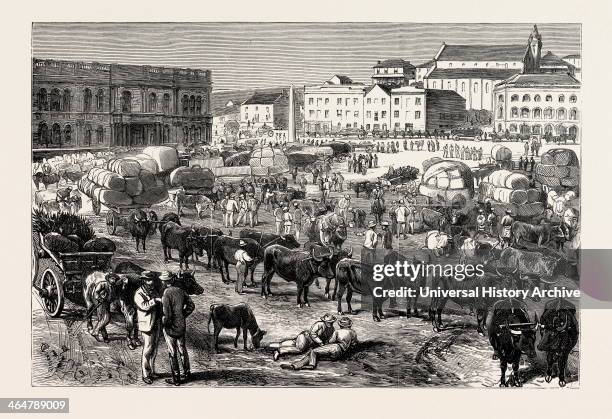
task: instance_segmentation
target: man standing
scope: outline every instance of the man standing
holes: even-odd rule
[[[383,232],[382,231],[383,247],[386,250],[392,250],[392,243],[393,235],[391,231],[389,229],[389,223],[387,222],[382,222],[381,224]]]
[[[323,183],[322,188],[322,202],[325,203],[329,198],[330,193],[331,185],[330,181],[328,177],[326,177]]]
[[[346,220],[348,220],[348,207],[349,209],[351,203],[350,199],[350,195],[346,194],[344,197],[339,200],[336,206],[338,210],[338,214],[344,218]]]
[[[155,371],[155,360],[157,353],[161,329],[160,326],[160,307],[161,299],[155,288],[155,284],[156,274],[150,271],[143,271],[140,276],[144,282],[142,286],[138,288],[134,296],[134,300],[137,310],[138,326],[143,338],[143,345],[141,367],[142,365],[142,381],[149,385],[153,383],[153,378],[156,378]]]
[[[524,155],[527,156],[528,156],[529,152],[529,141],[527,141],[529,140],[525,141],[524,148]]]
[[[342,317],[338,322],[340,329],[335,331],[329,340],[328,344],[312,349],[305,356],[291,364],[283,364],[280,368],[297,370],[304,369],[316,369],[319,359],[331,360],[334,361],[341,358],[352,348],[357,345],[358,341],[356,332],[351,329],[352,321],[349,317]]]
[[[238,211],[238,205],[235,199],[235,195],[231,195],[225,203],[224,224],[225,227],[234,227],[234,213]]]
[[[374,162],[374,167],[377,168],[378,168],[378,158],[377,154],[374,154],[374,158],[373,156]]]
[[[365,233],[365,236],[363,246],[363,262],[366,264],[373,264],[375,257],[375,253],[378,242],[378,235],[375,230],[376,226],[377,225],[375,221],[370,221],[368,224],[368,229]]]
[[[337,191],[342,192],[343,192],[344,188],[344,178],[340,172],[339,171],[336,175],[337,187]]]
[[[283,216],[283,211],[280,205],[276,203],[273,213],[275,221],[276,231],[277,236],[282,234]]]
[[[235,252],[234,257],[236,261],[236,272],[237,272],[235,289],[236,293],[241,294],[243,293],[243,288],[246,284],[247,271],[248,265],[253,259],[248,253],[245,249],[247,243],[243,240],[239,240],[239,249]]]
[[[349,157],[348,160],[348,171],[350,174],[352,167],[353,161],[351,157]]]
[[[288,207],[284,207],[283,210],[283,215],[284,235],[286,235],[291,234],[291,230],[293,225],[293,217],[291,213],[289,211]]]
[[[478,215],[476,218],[477,233],[476,237],[480,236],[485,238],[486,234],[487,220],[483,209],[479,209],[478,211]]]
[[[400,237],[401,234],[405,240],[406,236],[406,225],[408,213],[408,209],[405,204],[404,200],[400,200],[399,205],[396,210],[396,216],[398,225],[397,236],[398,240]]]
[[[176,275],[168,271],[163,271],[160,278],[164,287],[162,299],[163,314],[162,319],[163,331],[168,349],[170,361],[172,378],[165,381],[176,386],[180,385],[181,379],[185,381],[189,379],[191,374],[189,358],[185,343],[186,319],[193,311],[195,307],[193,302],[186,292],[175,285]],[[183,377],[180,376],[179,359],[179,355],[182,361]]]
[[[413,203],[412,200],[409,200],[409,204],[410,204],[407,208],[407,225],[408,233],[412,235],[416,234],[415,233],[416,211],[417,212],[416,208]]]
[[[255,197],[253,192],[248,194],[247,204],[248,214],[250,227],[252,228],[256,225],[258,225],[258,210],[260,203]]]
[[[294,234],[297,241],[299,241],[302,227],[302,219],[303,213],[300,207],[298,202],[293,202],[294,208],[293,218],[294,228]]]
[[[530,160],[530,172],[533,172],[534,170],[535,165],[535,161],[533,157],[533,155]]]
[[[505,245],[504,247],[510,247],[512,239],[511,231],[511,227],[514,220],[512,216],[512,210],[506,210],[506,215],[502,218],[500,222],[501,230],[501,238]]]
[[[396,211],[398,207],[396,201],[392,201],[389,210],[388,214],[390,221],[390,230],[393,235],[397,234],[397,220]]]
[[[316,184],[318,176],[319,176],[319,170],[316,166],[312,171],[313,179],[313,183]]]
[[[240,194],[239,200],[237,204],[238,208],[238,215],[235,226],[239,226],[242,221],[242,226],[245,226],[247,221],[248,204],[244,196],[245,195]]]
[[[112,273],[94,272],[85,279],[84,297],[88,313],[87,318],[87,328],[91,335],[98,341],[109,342],[106,326],[110,323],[111,317],[110,309],[111,307],[111,302],[114,298],[114,290],[115,284],[119,282],[121,278],[116,274]],[[95,310],[97,313],[97,322],[94,328],[91,317]]]
[[[309,330],[302,331],[295,339],[291,339],[276,343],[271,343],[270,348],[276,348],[273,358],[276,362],[282,355],[298,354],[302,354],[313,348],[319,347],[325,345],[329,341],[335,330],[333,325],[337,318],[329,313],[321,317],[319,321],[315,322]]]
[[[298,170],[297,166],[295,167],[294,167],[292,171],[292,176],[293,182],[295,185],[298,174]]]

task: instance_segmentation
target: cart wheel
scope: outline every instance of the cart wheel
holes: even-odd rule
[[[45,312],[51,317],[59,317],[62,312],[64,304],[64,291],[57,270],[53,268],[48,268],[42,275],[40,285],[40,289],[39,294],[43,302]]]
[[[106,215],[106,220],[107,232],[112,235],[114,235],[116,231],[118,223],[118,218],[117,214],[113,211],[109,210]]]
[[[33,246],[32,247],[32,255],[31,253],[32,261],[32,281],[35,281],[37,277],[39,268],[39,257],[37,249]]]
[[[91,198],[93,214],[98,215],[100,214],[101,206],[100,202],[95,198]]]

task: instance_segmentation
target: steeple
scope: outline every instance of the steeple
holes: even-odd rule
[[[523,73],[535,73],[539,72],[539,68],[541,55],[542,41],[541,35],[539,33],[536,25],[534,25],[533,29],[529,37],[527,49],[524,60]]]

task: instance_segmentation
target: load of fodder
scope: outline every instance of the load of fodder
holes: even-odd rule
[[[534,168],[536,180],[542,184],[552,188],[566,188],[573,189],[578,187],[580,183],[580,175],[579,160],[576,154],[573,150],[562,148],[550,149],[542,155],[541,160]]]
[[[381,176],[383,178],[389,180],[395,179],[399,179],[403,182],[408,182],[417,179],[419,173],[419,169],[411,166],[404,166],[396,168],[389,168],[388,172]]]

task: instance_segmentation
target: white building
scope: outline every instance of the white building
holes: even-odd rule
[[[581,55],[579,54],[571,54],[563,57],[561,58],[565,61],[570,64],[574,67],[574,77],[578,79],[579,80],[581,80]]]
[[[425,131],[426,127],[425,96],[425,90],[412,86],[406,86],[391,90],[391,131]]]
[[[363,124],[363,105],[365,85],[353,82],[349,77],[341,75],[335,75],[320,86],[310,86],[305,88],[304,111],[305,132],[329,133],[348,128],[361,128]]]
[[[376,84],[367,88],[365,94],[364,113],[364,117],[363,121],[365,130],[369,132],[387,131],[391,130],[391,89],[384,85]]]
[[[570,74],[564,73],[537,73],[533,74],[522,74],[516,75],[496,86],[494,91],[495,97],[494,127],[497,132],[505,132],[539,136],[546,134],[557,136],[565,134],[572,135],[579,139],[581,135],[581,107],[580,82]]]
[[[249,98],[240,105],[240,115],[241,129],[250,129],[259,128],[265,126],[277,129],[287,129],[287,121],[289,105],[287,92],[283,91],[274,93],[262,92],[256,92]]]
[[[434,60],[430,60],[428,61],[423,63],[416,66],[416,72],[415,74],[416,78],[416,82],[423,82],[424,78],[427,74],[435,65],[435,61]]]
[[[410,62],[402,59],[387,59],[389,60],[379,61],[373,67],[372,84],[380,84],[392,87],[398,87],[410,84],[415,81],[416,68]]]

